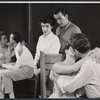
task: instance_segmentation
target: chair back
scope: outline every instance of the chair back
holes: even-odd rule
[[[60,62],[64,60],[64,58],[63,54],[45,54],[42,52],[40,52],[40,65],[41,71],[40,75],[41,79],[41,98],[45,98],[49,97],[52,93],[53,92],[53,88],[54,84],[49,78],[50,71],[54,63],[55,65],[56,62]]]

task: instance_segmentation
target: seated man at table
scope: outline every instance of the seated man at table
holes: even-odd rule
[[[100,98],[100,80],[98,80],[100,76],[100,64],[97,64],[95,60],[93,61],[91,57],[90,59],[89,59],[83,63],[80,67],[78,66],[79,71],[77,70],[75,70],[79,72],[75,75],[69,76],[70,75],[65,75],[61,76],[63,75],[57,77],[57,75],[55,78],[55,75],[50,76],[50,77],[59,87],[63,95],[62,98],[65,94],[67,99],[67,95],[66,94],[70,93],[74,93],[75,96],[75,93],[74,92],[78,89],[79,89],[84,86],[86,94],[88,98]],[[81,34],[76,34],[78,33],[71,35],[69,39],[70,44],[73,49],[75,53],[75,55],[76,55],[84,59],[91,51],[90,48],[91,48],[90,43],[87,37],[85,36],[87,35]],[[52,70],[51,73],[53,72]]]

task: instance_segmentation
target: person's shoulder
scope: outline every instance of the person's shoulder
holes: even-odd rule
[[[23,50],[29,50],[27,46],[25,45],[22,46]]]
[[[57,35],[53,33],[52,36],[53,38],[58,39],[59,39]]]
[[[85,64],[90,65],[94,63],[96,61],[91,60],[93,59],[91,58],[89,59],[82,64]]]
[[[29,48],[25,45],[23,45],[22,48],[24,50]]]
[[[29,55],[30,53],[30,52],[29,48],[24,45],[23,46],[23,52],[25,55]]]
[[[43,34],[39,36],[39,40],[43,38]]]
[[[43,34],[39,36],[39,38],[43,37]]]
[[[73,27],[74,31],[74,32],[79,33],[81,33],[81,29],[76,25],[77,24],[71,23],[70,27]]]
[[[74,28],[79,28],[77,25],[71,22],[71,26],[76,27]]]
[[[94,65],[92,63],[92,59],[89,59],[83,63],[81,67],[83,70],[84,68],[88,70],[89,69],[91,69],[91,65]]]

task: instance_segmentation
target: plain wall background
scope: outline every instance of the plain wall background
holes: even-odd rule
[[[10,3],[5,4],[1,3],[0,6],[0,31],[5,31],[7,33],[8,37],[11,32],[15,32],[16,31],[21,33],[22,35],[23,33],[23,37],[27,43],[28,39],[27,36],[28,38],[28,4],[16,4],[18,3],[12,4],[8,4]]]
[[[57,8],[62,6],[67,8],[68,12],[69,18],[73,23],[79,26],[83,33],[85,33],[88,37],[91,43],[91,47],[94,48],[96,46],[100,47],[100,10],[99,12],[100,8],[100,4],[88,3],[90,4],[74,3],[70,4],[70,3],[61,4],[60,2],[60,4],[54,3],[56,4],[52,3],[54,4],[31,4],[31,9],[32,13],[31,18],[32,16],[31,21],[32,19],[31,28],[32,26],[31,30],[31,34],[33,34],[32,38],[33,42],[37,41],[39,35],[42,34],[41,28],[40,27],[37,22],[39,17],[44,16],[42,15],[48,14],[53,15],[53,11]],[[55,29],[54,27],[54,33],[55,31],[56,27]],[[57,28],[57,25],[56,26]]]
[[[16,31],[17,31],[24,35],[23,36],[26,42],[28,42],[29,35],[28,35],[30,31],[31,36],[30,36],[32,44],[33,43],[37,43],[38,38],[42,33],[41,28],[38,23],[38,19],[42,16],[48,14],[53,15],[53,11],[58,7],[62,7],[62,6],[67,8],[69,16],[69,19],[75,24],[79,26],[82,31],[82,32],[86,34],[90,40],[93,49],[96,46],[100,47],[100,4],[98,3],[78,3],[30,3],[30,5],[29,7],[29,3],[21,3],[9,4],[11,3],[3,4],[1,2],[0,7],[0,30],[6,31],[5,32],[9,35],[11,32]],[[53,31],[55,32],[57,25],[56,25]]]

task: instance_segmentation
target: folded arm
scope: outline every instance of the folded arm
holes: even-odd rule
[[[76,62],[76,63],[72,65],[68,65],[64,64],[66,65],[62,64],[62,62],[54,64],[52,69],[55,73],[60,74],[68,74],[78,71],[81,67],[84,62],[90,58],[86,57],[82,59]]]
[[[64,94],[66,92],[72,93],[76,90],[86,85],[91,81],[93,76],[92,77],[93,73],[91,67],[86,64],[85,64],[83,65],[82,66],[82,67],[76,76],[72,77],[74,76],[70,76],[71,78],[70,79],[66,78],[59,78],[57,81],[58,85]]]

